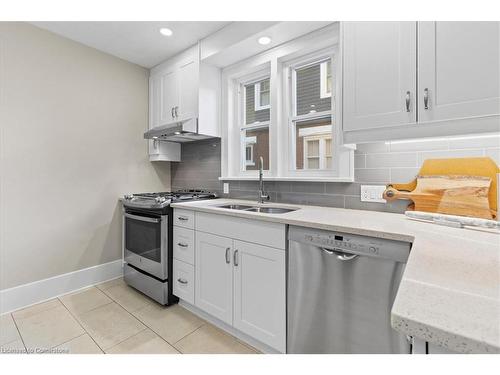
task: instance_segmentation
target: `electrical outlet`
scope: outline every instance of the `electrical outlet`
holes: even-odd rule
[[[386,203],[386,199],[383,199],[382,195],[386,188],[386,186],[384,185],[361,185],[360,192],[361,197],[361,201],[368,202]]]
[[[229,183],[223,183],[223,193],[225,194],[229,194]]]

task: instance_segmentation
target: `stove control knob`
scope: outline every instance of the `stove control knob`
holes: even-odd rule
[[[156,196],[155,201],[158,203],[162,203],[166,200],[165,199],[164,197],[159,197],[161,196],[157,197]]]
[[[130,194],[126,194],[125,196],[124,194],[124,199],[129,200],[131,200],[133,197],[134,196]]]

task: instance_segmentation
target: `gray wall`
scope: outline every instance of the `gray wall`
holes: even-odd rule
[[[170,163],[149,163],[147,144],[141,135],[147,127],[148,111],[148,70],[25,23],[0,22],[0,290],[120,259],[121,255],[121,208],[117,199],[125,193],[170,189]]]
[[[478,138],[480,139],[431,140],[420,142],[388,144],[380,143],[359,145],[355,153],[355,183],[290,182],[265,182],[265,188],[270,193],[272,201],[279,202],[382,211],[402,213],[408,202],[400,201],[390,204],[378,203],[366,203],[360,201],[360,184],[386,184],[390,182],[408,182],[415,177],[423,161],[428,158],[443,158],[488,156],[500,164],[500,149],[499,138]],[[205,188],[222,193],[222,183],[216,179],[220,174],[220,139],[182,145],[182,163],[172,163],[172,188]],[[258,185],[257,181],[230,181],[230,194],[221,196],[256,200]]]

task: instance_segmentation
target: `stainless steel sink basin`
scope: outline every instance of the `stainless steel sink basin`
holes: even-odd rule
[[[227,204],[225,205],[215,206],[218,208],[246,211],[249,212],[253,212],[273,214],[279,214],[291,212],[298,210],[294,208],[274,207],[270,206],[264,207],[252,206],[248,205],[232,204]]]
[[[297,209],[278,207],[253,207],[248,209],[245,211],[251,212],[255,212],[273,214],[279,214],[286,213],[294,211],[298,210]]]
[[[254,207],[248,205],[230,204],[226,205],[216,206],[216,207],[220,208],[236,210],[247,210]]]

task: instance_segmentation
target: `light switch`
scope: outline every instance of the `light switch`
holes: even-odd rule
[[[223,193],[225,194],[229,194],[229,183],[223,183]]]
[[[386,188],[386,186],[384,185],[361,185],[361,190],[360,194],[361,196],[361,201],[368,202],[386,203],[386,199],[383,199],[382,195]]]

